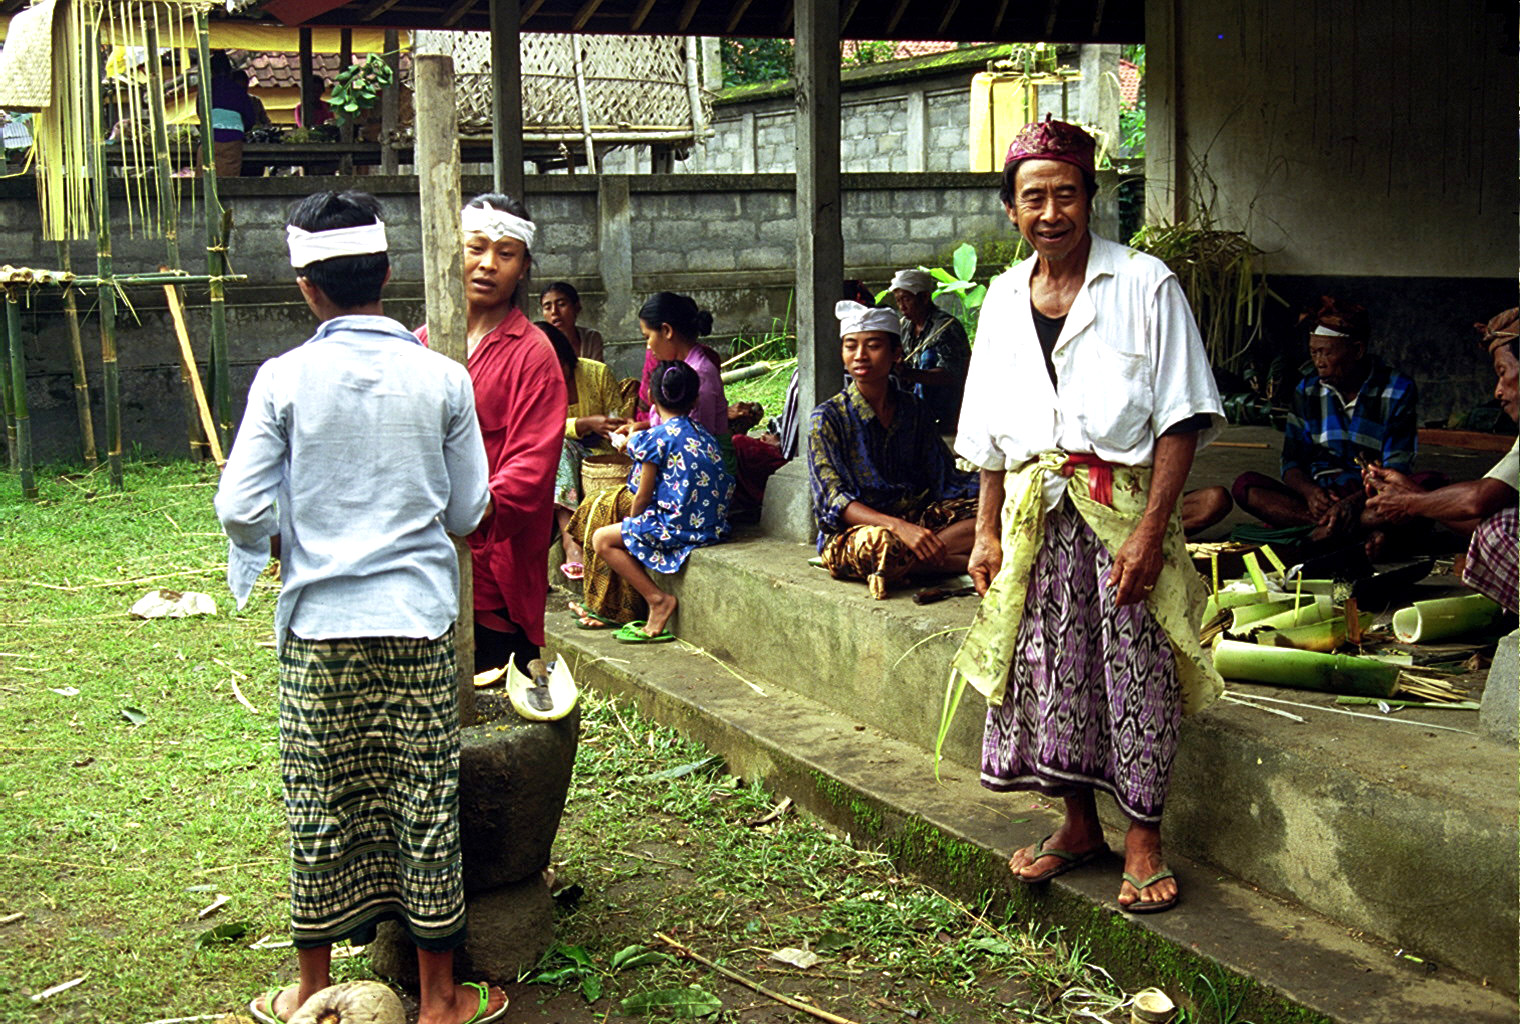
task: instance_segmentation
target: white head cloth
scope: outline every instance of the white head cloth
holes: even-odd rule
[[[298,269],[303,268],[312,263],[336,257],[385,253],[388,249],[385,224],[378,220],[370,224],[312,232],[287,224],[287,241],[291,267]]]
[[[897,272],[894,276],[889,287],[893,290],[905,290],[915,294],[919,294],[933,291],[935,283],[931,275],[925,271],[914,269],[904,269]]]
[[[869,307],[851,300],[842,300],[836,303],[835,312],[840,321],[840,336],[862,332],[881,332],[900,337],[900,318],[894,310],[877,307]]]
[[[1319,336],[1342,338],[1349,338],[1349,334],[1335,330],[1322,324],[1317,324],[1311,334]]]
[[[461,213],[461,224],[464,235],[476,233],[483,234],[493,242],[505,237],[515,238],[523,242],[526,248],[531,250],[536,230],[532,222],[486,204],[481,206],[466,206]]]

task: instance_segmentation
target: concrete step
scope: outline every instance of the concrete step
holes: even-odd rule
[[[1483,737],[1294,708],[1302,722],[1223,701],[1185,722],[1164,823],[1169,852],[1199,859],[1255,887],[1427,960],[1466,972],[1512,993],[1516,982],[1517,906],[1515,749]],[[916,607],[905,590],[881,602],[870,600],[863,585],[839,582],[807,564],[808,546],[744,535],[732,542],[696,552],[682,575],[662,581],[682,599],[675,627],[679,636],[769,692],[779,687],[892,738],[900,771],[922,788],[933,790],[932,748],[945,688],[948,662],[976,607],[971,597]],[[963,703],[946,740],[945,760],[974,785],[984,707],[973,693]],[[1425,712],[1426,720],[1477,733],[1477,712]],[[1324,705],[1333,703],[1316,695],[1239,685],[1239,691]],[[586,640],[556,608],[550,619],[558,640]],[[1047,834],[1023,829],[1000,838],[1007,851]],[[609,646],[605,652],[646,664],[648,650]],[[992,798],[1003,814],[1028,805],[1028,796]],[[1107,799],[1099,801],[1110,827],[1124,824]],[[745,690],[761,707],[773,704]]]
[[[1060,815],[1049,802],[1032,795],[1000,796],[980,787],[974,769],[947,763],[936,782],[924,750],[868,722],[866,702],[847,711],[820,703],[718,660],[717,652],[680,644],[639,647],[620,646],[604,631],[577,631],[561,613],[550,617],[549,649],[567,658],[582,686],[624,697],[723,755],[734,773],[759,780],[857,839],[888,850],[901,867],[966,900],[991,897],[1025,919],[1060,928],[1129,990],[1157,983],[1184,1002],[1203,1002],[1209,985],[1240,1001],[1235,1019],[1265,1024],[1405,1024],[1423,1020],[1494,1024],[1516,1021],[1514,998],[1447,967],[1415,963],[1374,939],[1247,884],[1174,849],[1169,858],[1185,895],[1176,911],[1147,917],[1122,914],[1115,905],[1121,863],[1117,855],[1033,889],[1012,882],[1004,865],[1013,850],[1051,832]],[[786,641],[785,624],[772,619],[732,620],[730,639],[789,646],[794,653],[791,678],[815,675],[813,661],[830,659],[831,648]]]

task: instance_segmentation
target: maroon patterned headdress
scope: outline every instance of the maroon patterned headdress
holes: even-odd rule
[[[1048,113],[1044,122],[1033,122],[1024,126],[1012,140],[1005,161],[1005,169],[1022,160],[1035,158],[1056,160],[1072,164],[1090,176],[1095,175],[1095,140],[1086,132],[1076,125],[1054,120]]]
[[[1499,347],[1511,343],[1520,332],[1520,308],[1512,308],[1497,315],[1486,323],[1478,323],[1473,326],[1482,334],[1482,342],[1490,353]]]

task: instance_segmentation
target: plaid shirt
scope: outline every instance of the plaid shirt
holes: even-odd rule
[[[1417,446],[1416,387],[1412,379],[1394,371],[1375,356],[1369,356],[1370,370],[1349,409],[1339,393],[1316,376],[1306,377],[1295,389],[1286,423],[1281,464],[1283,474],[1294,467],[1310,475],[1320,486],[1332,489],[1360,485],[1361,473],[1353,458],[1358,453],[1401,472],[1410,473]]]
[[[880,513],[897,516],[929,502],[977,495],[979,476],[955,469],[954,458],[938,432],[928,406],[911,394],[898,389],[894,397],[896,404],[891,426],[885,428],[853,381],[843,391],[813,409],[808,426],[808,462],[813,508],[819,527],[818,547],[821,551],[827,538],[848,528],[842,515],[849,504],[857,501]]]

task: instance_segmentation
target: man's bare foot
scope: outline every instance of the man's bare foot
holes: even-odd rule
[[[581,627],[587,629],[598,629],[615,627],[619,624],[597,615],[591,612],[580,603],[575,601],[568,601],[567,606],[568,610],[577,618]]]
[[[1095,852],[1107,849],[1101,826],[1095,822],[1080,822],[1066,821],[1042,843],[1044,849],[1061,851],[1078,859],[1090,856]],[[1072,861],[1052,854],[1038,855],[1042,845],[1037,843],[1015,852],[1008,865],[1011,872],[1022,881],[1032,881],[1054,876]]]
[[[678,604],[677,598],[673,595],[662,591],[659,597],[649,600],[649,614],[643,630],[650,636],[657,636],[664,631]]]
[[[288,1021],[292,1015],[298,1011],[303,1003],[299,996],[299,985],[292,985],[281,988],[274,992],[272,998],[268,993],[258,996],[250,1005],[249,1009],[257,1020]]]
[[[418,1024],[462,1024],[477,1019],[486,1020],[506,1006],[508,1000],[504,991],[494,985],[487,988],[487,1004],[483,1011],[480,1007],[480,989],[471,985],[454,985],[451,1000],[436,1007],[427,1007],[419,1009]]]
[[[1124,873],[1139,882],[1149,880],[1165,870],[1159,826],[1149,825],[1133,822],[1126,835]],[[1141,888],[1127,880],[1122,881],[1118,901],[1121,908],[1127,910],[1136,905],[1147,906],[1160,903],[1159,910],[1177,899],[1178,887],[1175,878],[1165,877]]]

